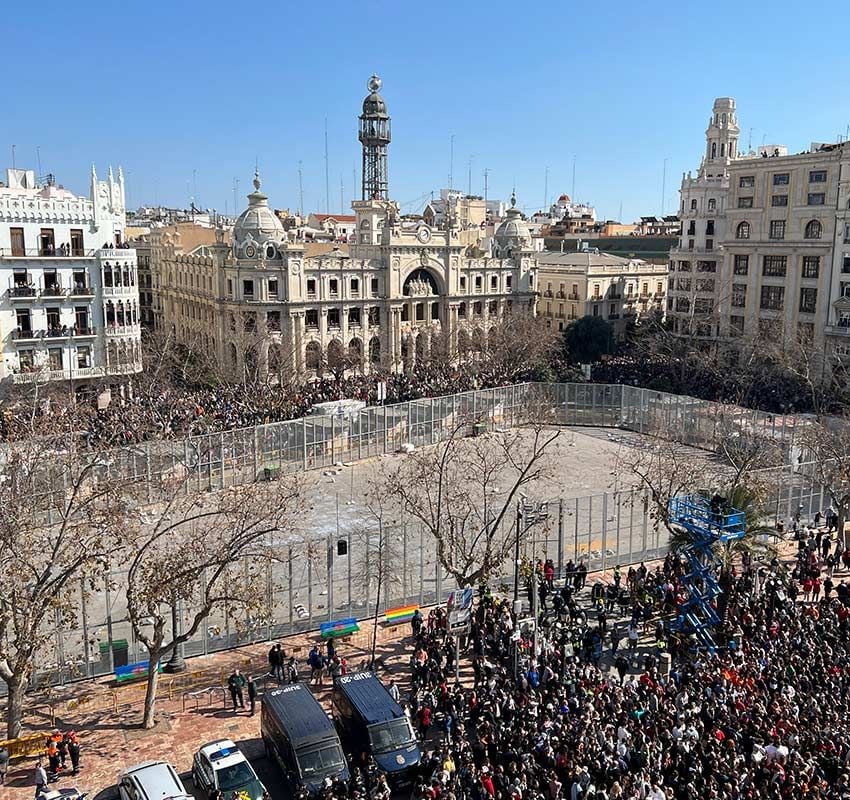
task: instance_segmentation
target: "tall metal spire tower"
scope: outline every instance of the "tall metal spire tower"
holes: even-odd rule
[[[382,86],[382,80],[374,73],[366,84],[370,93],[363,102],[363,112],[359,118],[359,140],[362,145],[362,200],[388,200],[388,180],[387,149],[391,139],[390,120],[385,102],[379,93]]]

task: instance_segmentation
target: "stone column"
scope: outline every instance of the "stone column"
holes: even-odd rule
[[[305,328],[305,315],[303,311],[295,311],[290,316],[290,342],[292,352],[290,357],[294,372],[298,375],[303,375],[305,370],[305,344],[304,340]]]
[[[458,341],[458,303],[449,303],[447,317],[447,342],[449,350],[448,356],[451,360],[457,353]]]

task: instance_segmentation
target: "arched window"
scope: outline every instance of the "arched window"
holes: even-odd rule
[[[717,144],[716,142],[712,142],[711,147],[711,158],[713,159],[717,157]]]
[[[305,352],[305,364],[307,369],[312,370],[319,370],[321,363],[321,359],[322,355],[321,346],[318,342],[310,342],[306,345]]]
[[[381,346],[379,337],[372,337],[369,343],[369,359],[372,364],[377,364],[380,362],[381,350]]]
[[[712,198],[711,197],[708,201],[708,211],[712,211],[716,210],[716,199]]]
[[[327,351],[327,360],[328,366],[332,369],[336,369],[343,366],[343,352],[341,342],[337,340],[332,340],[328,346]]]
[[[751,228],[749,223],[745,221],[739,223],[736,229],[736,239],[750,239],[750,232]]]
[[[822,224],[817,220],[813,220],[808,222],[805,228],[804,238],[809,239],[820,239],[822,235]]]

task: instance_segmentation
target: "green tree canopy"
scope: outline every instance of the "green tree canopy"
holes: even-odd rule
[[[603,354],[610,354],[614,352],[614,333],[611,325],[605,320],[600,317],[587,315],[579,319],[568,327],[564,333],[564,348],[567,357],[571,363],[593,363],[599,361]]]

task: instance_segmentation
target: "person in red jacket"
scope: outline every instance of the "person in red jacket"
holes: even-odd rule
[[[490,772],[489,767],[485,766],[481,768],[481,774],[480,779],[482,787],[489,797],[494,798],[495,796],[495,789]]]

